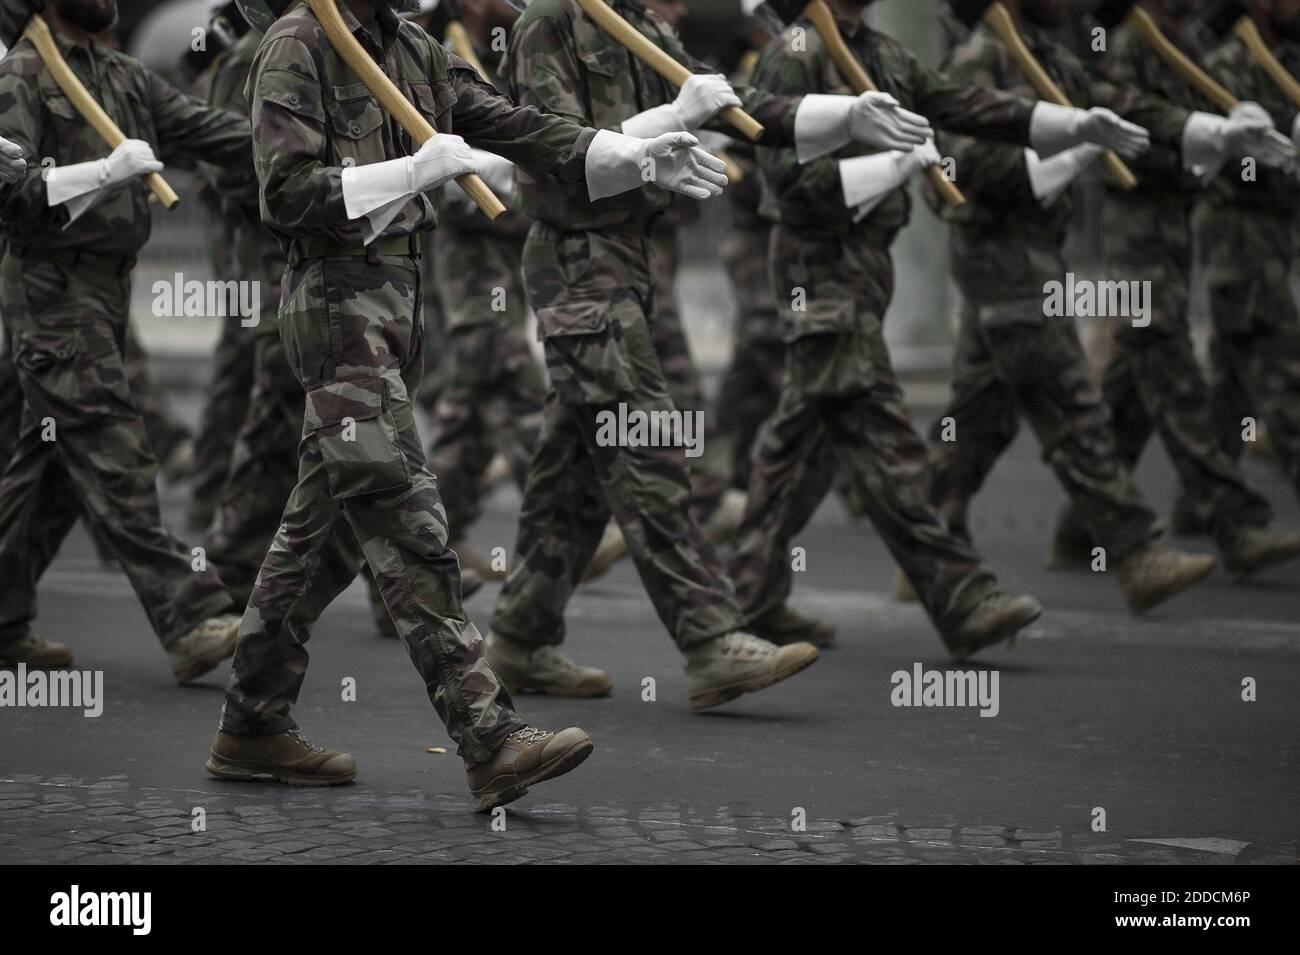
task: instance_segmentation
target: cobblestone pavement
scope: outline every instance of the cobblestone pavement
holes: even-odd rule
[[[1174,845],[1061,829],[1041,831],[1008,826],[964,826],[951,819],[916,819],[903,814],[836,820],[807,820],[804,832],[791,831],[792,821],[743,815],[722,806],[710,811],[666,803],[631,812],[624,806],[535,805],[525,810],[508,810],[503,821],[469,813],[453,799],[419,792],[378,792],[363,784],[326,792],[212,794],[136,787],[118,776],[97,780],[25,777],[0,780],[0,862],[112,864],[287,863],[608,863],[612,862],[802,864],[857,862],[907,865],[928,862],[980,864],[1271,864],[1296,862],[1297,844],[1246,843],[1216,838]],[[206,831],[195,832],[194,804],[201,795]]]

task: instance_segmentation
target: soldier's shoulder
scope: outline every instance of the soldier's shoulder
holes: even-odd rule
[[[44,67],[39,55],[29,40],[23,38],[10,49],[0,62],[0,76],[12,76],[35,80],[39,76]]]
[[[869,27],[865,27],[868,37],[879,53],[885,57],[895,60],[904,60],[915,59],[914,55],[909,48],[895,38],[887,34]]]
[[[522,29],[539,21],[547,19],[561,21],[570,21],[576,14],[577,8],[572,0],[530,0],[518,21],[516,29]]]
[[[292,40],[311,48],[315,48],[328,41],[323,27],[307,5],[303,4],[295,7],[276,19],[266,32],[258,48],[262,50],[275,46],[290,46]]]
[[[962,40],[954,45],[946,60],[946,65],[949,70],[956,70],[960,68],[979,68],[1001,70],[1009,60],[1009,54],[1004,44],[985,24],[981,23]]]
[[[1247,69],[1252,65],[1253,61],[1246,47],[1235,36],[1229,36],[1212,48],[1206,57],[1206,65],[1212,68],[1235,69]]]

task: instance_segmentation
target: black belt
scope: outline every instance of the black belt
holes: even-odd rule
[[[43,248],[30,244],[10,242],[7,247],[7,253],[22,258],[31,258],[55,264],[68,269],[83,268],[119,275],[128,275],[137,262],[134,256],[118,256],[71,248],[53,249]]]
[[[370,263],[378,263],[382,256],[420,257],[420,244],[417,234],[377,239],[366,246],[345,244],[326,236],[299,237],[292,240],[289,253],[291,261],[295,262],[310,258],[365,257]]]

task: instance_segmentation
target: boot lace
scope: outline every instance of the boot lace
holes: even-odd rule
[[[507,737],[508,740],[515,740],[527,744],[531,744],[541,742],[554,735],[552,732],[542,730],[535,727],[527,726],[514,732]]]
[[[324,748],[312,744],[300,731],[295,729],[288,731],[290,738],[294,740],[301,746],[311,752],[316,753],[320,753],[324,752]]]

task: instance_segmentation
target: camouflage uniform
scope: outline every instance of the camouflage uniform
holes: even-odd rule
[[[831,487],[837,461],[847,473],[871,519],[942,634],[949,635],[981,600],[997,591],[995,578],[967,543],[954,537],[927,504],[926,450],[914,429],[884,341],[882,325],[893,291],[892,241],[911,213],[907,189],[896,189],[857,224],[844,202],[837,160],[872,152],[854,145],[835,154],[800,166],[793,151],[759,150],[759,159],[771,197],[762,212],[775,222],[769,261],[772,291],[785,321],[786,373],[781,396],[756,457],[733,567],[740,603],[751,621],[783,606],[793,586],[789,541],[804,527]],[[920,65],[903,46],[858,20],[838,24],[848,44],[880,88],[936,125],[1022,143],[1028,140],[1031,103],[953,81]],[[777,93],[841,93],[850,91],[810,22],[800,18],[763,51],[755,70],[755,82]],[[806,51],[795,47],[796,29],[806,37]]]
[[[1219,444],[1235,459],[1242,453],[1242,417],[1254,416],[1266,424],[1280,463],[1296,491],[1300,495],[1300,322],[1288,280],[1297,249],[1291,228],[1300,205],[1294,175],[1257,165],[1255,179],[1248,181],[1239,162],[1231,161],[1197,203],[1193,219],[1201,268],[1206,278],[1214,333],[1211,344],[1213,413]],[[1297,107],[1254,62],[1245,45],[1231,36],[1208,57],[1205,66],[1240,98],[1260,103],[1270,112],[1279,130],[1291,129]],[[1279,40],[1271,48],[1292,75],[1300,75],[1300,44]]]
[[[422,356],[418,233],[434,226],[433,204],[423,192],[407,201],[381,236],[365,248],[362,221],[347,220],[341,183],[343,165],[379,162],[414,153],[413,143],[335,53],[308,7],[297,2],[270,28],[257,52],[249,85],[263,219],[289,247],[279,318],[285,354],[307,395],[297,481],[254,587],[235,655],[221,727],[229,734],[270,735],[295,727],[291,711],[305,675],[310,628],[321,612],[356,577],[363,555],[436,710],[467,761],[488,762],[509,734],[522,728],[508,694],[482,657],[482,639],[462,609],[458,557],[447,545],[448,524],[416,430],[409,396],[420,379]],[[441,131],[455,133],[526,168],[535,166],[568,182],[582,182],[591,130],[512,105],[423,31],[381,5],[377,25],[364,29],[345,4],[339,8],[349,29],[405,95]]]
[[[546,391],[545,374],[531,352],[527,336],[528,313],[521,271],[522,250],[529,220],[515,209],[491,221],[467,203],[460,190],[448,186],[439,213],[439,228],[434,245],[434,278],[439,297],[444,301],[446,376],[433,409],[430,425],[429,468],[438,477],[440,493],[455,543],[481,515],[484,475],[497,449],[507,454],[515,480],[522,490],[540,430]]]
[[[109,150],[58,88],[29,41],[23,40],[0,63],[0,135],[19,144],[31,160],[26,177],[0,191],[0,211],[6,228],[7,252],[0,268],[0,300],[25,401],[17,446],[0,483],[0,575],[7,582],[0,594],[0,641],[25,635],[35,614],[35,587],[78,516],[84,512],[113,549],[165,648],[205,619],[236,609],[214,572],[193,570],[190,551],[162,528],[156,489],[157,466],[124,364],[130,271],[151,227],[146,187],[138,180],[109,192],[69,226],[66,206],[48,206],[40,156],[68,165],[103,157]],[[232,184],[251,180],[248,122],[235,115],[210,108],[181,94],[135,60],[92,41],[84,48],[59,35],[55,40],[72,69],[128,137],[147,141],[162,162],[212,160],[226,167]],[[45,418],[56,427],[55,440],[42,440]]]
[[[1190,334],[1188,311],[1192,248],[1190,216],[1199,185],[1192,173],[1184,171],[1180,151],[1172,145],[1157,146],[1131,164],[1140,185],[1132,192],[1110,192],[1104,210],[1108,279],[1151,282],[1151,322],[1146,328],[1123,322],[1116,330],[1114,349],[1104,369],[1102,393],[1110,412],[1120,461],[1132,470],[1153,432],[1157,431],[1184,488],[1208,509],[1211,531],[1221,544],[1244,528],[1267,526],[1272,516],[1268,502],[1248,486],[1237,464],[1218,446],[1211,413],[1209,391],[1196,358]],[[1127,25],[1111,31],[1108,51],[1097,58],[1101,73],[1117,84],[1156,95],[1187,110],[1212,108]],[[1198,59],[1197,47],[1191,37],[1174,36],[1181,49]],[[1083,523],[1076,509],[1066,520],[1066,527]]]
[[[1093,539],[1120,560],[1158,536],[1155,520],[1119,460],[1106,409],[1088,368],[1073,320],[1045,315],[1044,289],[1047,282],[1064,281],[1067,268],[1061,251],[1075,206],[1069,189],[1045,206],[1033,195],[1022,150],[950,137],[944,140],[945,152],[957,162],[958,182],[969,201],[964,208],[947,211],[954,277],[966,301],[954,362],[952,397],[931,431],[931,501],[955,532],[969,539],[968,505],[998,458],[1014,440],[1023,413],[1041,443],[1044,460],[1053,468]],[[1033,53],[1075,105],[1110,107],[1151,130],[1155,151],[1169,151],[1189,115],[1092,78],[1079,61],[1047,33],[1027,26],[1023,34]],[[946,66],[955,78],[1032,97],[1034,90],[997,36],[983,23],[949,54]],[[955,423],[955,440],[942,440],[946,417]]]
[[[601,446],[596,439],[598,413],[603,410],[671,411],[674,407],[652,328],[658,317],[651,234],[670,196],[651,185],[592,203],[583,184],[568,185],[518,172],[524,211],[535,219],[524,250],[525,283],[538,322],[551,382],[541,439],[529,471],[512,567],[496,606],[492,629],[510,641],[530,646],[555,645],[564,639],[564,610],[612,515],[618,523],[657,613],[682,650],[740,628],[741,616],[723,567],[692,516],[689,470],[682,448]],[[617,130],[636,113],[673,101],[676,91],[587,17],[573,0],[535,0],[515,25],[505,63],[511,94],[518,100],[603,129]],[[686,53],[666,22],[633,0],[617,0],[613,7],[647,37],[689,68],[712,72]],[[791,142],[796,104],[743,86],[737,95],[775,141]]]
[[[226,480],[239,430],[249,411],[249,398],[253,387],[257,326],[245,326],[232,302],[226,308],[214,356],[207,400],[195,439],[193,479],[187,521],[192,527],[206,528],[212,518]],[[254,33],[247,33],[229,50],[224,52],[204,74],[194,92],[212,105],[247,115],[247,105],[242,91],[259,37]],[[236,205],[225,202],[215,190],[205,186],[202,197],[209,210],[212,227],[210,251],[214,275],[220,280],[258,280],[259,273],[245,271],[238,250],[243,215]],[[263,286],[264,293],[275,286]]]

